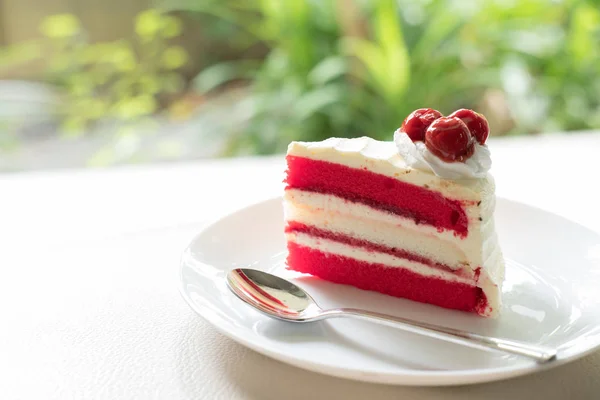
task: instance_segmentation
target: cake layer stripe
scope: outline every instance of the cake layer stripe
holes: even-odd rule
[[[326,230],[304,224],[294,221],[288,221],[285,230],[286,233],[303,233],[315,237],[322,238],[356,247],[360,247],[368,251],[374,251],[389,254],[395,257],[417,262],[431,267],[463,275],[465,270],[455,270],[449,266],[435,261],[421,255],[403,249],[390,247],[365,240],[353,237],[340,233]]]
[[[455,236],[452,231],[438,232],[436,228],[426,225],[415,225],[413,221],[402,217],[376,210],[362,204],[354,203],[333,196],[306,192],[291,189],[285,192],[284,211],[285,220],[298,222],[306,225],[320,227],[326,230],[358,238],[390,248],[400,248],[423,256],[437,263],[445,265],[453,269],[472,269],[472,264],[482,265],[478,259],[478,249],[471,251],[472,247],[469,238],[462,239]]]
[[[402,268],[407,269],[423,276],[428,276],[435,277],[451,281],[456,281],[463,282],[468,284],[477,285],[473,275],[468,276],[443,269],[433,268],[415,261],[401,258],[385,253],[375,251],[371,251],[361,248],[323,238],[319,238],[302,233],[286,233],[285,235],[288,242],[292,242],[302,246],[317,250],[329,254],[333,254],[353,259],[364,262],[376,264],[382,264],[389,268]]]
[[[468,218],[460,201],[446,198],[442,194],[383,175],[364,170],[352,168],[339,164],[287,155],[288,168],[286,182],[286,189],[297,189],[310,192],[332,194],[347,200],[367,205],[371,207],[389,212],[412,219],[416,222],[431,225],[441,229],[454,231],[458,236],[465,237],[468,233]]]
[[[288,256],[287,260],[288,268],[299,272],[306,273],[337,283],[351,285],[366,290],[376,291],[393,296],[436,305],[447,308],[484,314],[489,311],[486,297],[481,288],[463,282],[451,281],[432,276],[425,276],[404,268],[390,268],[382,264],[376,264],[334,254],[326,253],[288,241]]]

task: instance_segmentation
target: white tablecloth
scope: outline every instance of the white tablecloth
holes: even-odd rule
[[[365,384],[315,374],[271,360],[225,338],[189,309],[177,292],[177,270],[181,251],[206,223],[250,203],[278,195],[282,188],[283,160],[282,156],[78,171],[62,171],[0,175],[0,399],[283,399],[332,398],[377,400],[391,398],[422,399],[453,399],[474,398],[497,399],[600,399],[600,352],[542,373],[494,383],[450,388],[415,388]],[[499,196],[522,201],[559,214],[600,232],[598,185],[600,133],[492,140],[491,145]]]

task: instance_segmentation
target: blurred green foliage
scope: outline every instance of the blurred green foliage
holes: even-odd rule
[[[159,110],[159,95],[181,92],[186,84],[177,71],[188,62],[188,54],[183,47],[169,44],[168,40],[181,35],[182,27],[179,19],[156,9],[149,9],[138,14],[134,20],[135,36],[131,39],[124,38],[108,42],[91,42],[87,40],[87,35],[78,18],[71,14],[58,14],[45,17],[38,28],[44,37],[0,49],[0,67],[6,69],[25,64],[37,59],[44,59],[45,79],[60,88],[61,100],[56,111],[61,123],[60,133],[67,137],[83,135],[94,124],[100,122],[115,123],[117,135],[126,136],[139,124],[151,125],[151,116]]]
[[[49,15],[39,26],[44,38],[0,49],[0,69],[43,58],[47,63],[47,80],[61,88],[63,95],[58,110],[66,136],[80,135],[97,122],[116,122],[127,148],[134,147],[130,126],[146,122],[161,109],[161,99],[170,92],[185,100],[189,88],[181,70],[202,58],[196,70],[185,71],[188,77],[209,63],[193,81],[192,88],[203,97],[190,93],[182,116],[194,115],[190,110],[212,96],[243,83],[242,96],[234,95],[240,111],[224,129],[203,126],[198,129],[218,132],[227,139],[226,154],[267,154],[283,151],[291,140],[320,140],[330,136],[351,137],[366,135],[387,140],[409,112],[420,107],[435,107],[445,114],[466,106],[484,113],[490,121],[493,135],[600,129],[600,1],[592,0],[157,0],[157,8],[147,10],[135,16],[133,37],[107,42],[91,42],[78,17],[70,14]],[[185,23],[201,25],[196,37],[180,38],[190,52],[171,42],[183,33],[182,11]]]
[[[434,107],[447,114],[460,107],[474,108],[487,114],[495,134],[516,134],[549,131],[600,128],[600,64],[598,60],[600,29],[600,13],[597,1],[575,0],[487,0],[364,0],[179,0],[175,6],[219,17],[240,28],[242,38],[230,38],[238,44],[263,42],[271,49],[265,59],[218,63],[204,70],[196,79],[196,87],[202,94],[214,91],[229,81],[243,79],[250,82],[251,94],[245,100],[249,115],[248,122],[231,137],[229,154],[244,152],[266,154],[283,150],[290,140],[319,140],[329,136],[348,137],[363,135],[388,139],[407,114],[419,107]]]
[[[27,41],[29,42],[20,43],[16,45],[8,46],[0,48],[0,70],[11,67],[21,65],[41,57],[41,51],[40,44],[36,41]]]
[[[62,102],[60,112],[64,117],[63,130],[70,135],[81,135],[89,124],[101,120],[115,120],[121,128],[126,130],[129,123],[138,123],[158,110],[157,96],[164,93],[181,91],[184,83],[176,70],[187,63],[187,53],[181,46],[169,46],[167,40],[181,34],[181,25],[178,19],[152,9],[139,13],[135,20],[135,36],[133,40],[122,39],[111,42],[89,43],[78,19],[72,14],[51,15],[45,18],[40,29],[46,39],[45,45],[50,47],[49,80],[65,89],[66,101]]]

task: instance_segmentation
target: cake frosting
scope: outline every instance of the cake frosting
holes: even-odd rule
[[[427,147],[424,142],[413,142],[406,133],[397,130],[394,134],[394,141],[399,153],[403,158],[407,165],[415,169],[431,172],[442,178],[451,179],[465,179],[484,178],[492,166],[490,151],[486,145],[474,144],[474,154],[465,163],[455,162],[447,162],[434,155]]]

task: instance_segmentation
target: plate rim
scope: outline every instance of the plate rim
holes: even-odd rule
[[[600,338],[582,350],[548,363],[540,364],[533,362],[528,362],[517,367],[509,366],[484,369],[470,369],[458,371],[414,371],[408,370],[401,373],[387,373],[365,372],[358,369],[327,365],[318,361],[301,359],[292,356],[288,356],[274,349],[260,345],[233,330],[228,329],[222,321],[208,313],[204,313],[199,305],[189,297],[185,289],[184,270],[190,267],[188,262],[189,252],[200,236],[223,220],[245,212],[249,209],[267,203],[282,200],[282,195],[277,195],[253,202],[245,206],[213,218],[196,233],[185,248],[180,258],[178,273],[178,292],[191,309],[225,336],[248,348],[275,360],[309,371],[344,379],[369,383],[408,386],[455,386],[491,382],[523,376],[557,367],[582,358],[594,352],[600,348]],[[563,216],[527,203],[497,196],[497,200],[534,209],[555,216],[598,236],[600,233],[595,230]]]

